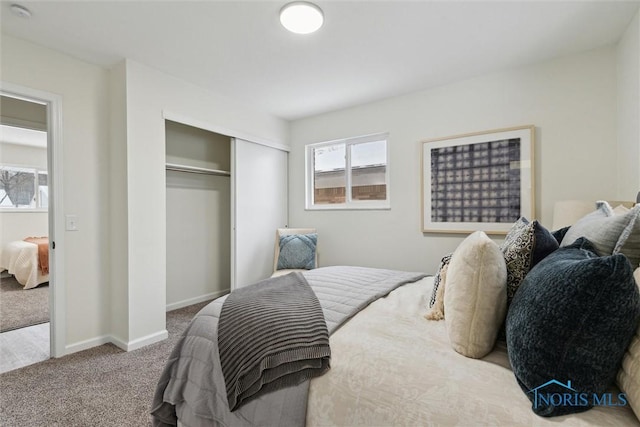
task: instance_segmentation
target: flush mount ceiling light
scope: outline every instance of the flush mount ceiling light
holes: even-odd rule
[[[288,4],[283,7],[280,12],[280,20],[283,26],[288,30],[294,33],[301,34],[308,34],[317,31],[323,24],[324,19],[322,10],[314,4],[302,1],[297,1]]]

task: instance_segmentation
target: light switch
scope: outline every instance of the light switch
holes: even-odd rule
[[[66,222],[66,230],[69,231],[78,231],[79,229],[78,219],[77,215],[73,214],[69,214],[65,216]]]

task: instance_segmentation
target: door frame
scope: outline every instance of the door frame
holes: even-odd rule
[[[6,96],[46,105],[47,109],[47,160],[49,197],[48,214],[48,220],[50,247],[49,305],[50,317],[50,357],[63,357],[66,353],[66,296],[64,260],[64,247],[63,170],[62,106],[62,97],[59,95],[6,82],[0,80],[0,94]]]

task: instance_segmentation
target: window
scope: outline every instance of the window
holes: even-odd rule
[[[46,210],[48,207],[48,175],[46,171],[42,171],[35,168],[16,167],[0,165],[0,207],[3,210],[17,209],[24,210]]]
[[[372,135],[307,145],[306,150],[306,209],[388,209],[390,205],[387,145],[387,134]]]

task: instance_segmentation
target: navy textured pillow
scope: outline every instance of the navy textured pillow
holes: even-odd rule
[[[594,405],[593,394],[601,395],[614,380],[624,354],[635,331],[640,315],[640,297],[631,266],[627,258],[620,254],[602,257],[597,255],[592,244],[585,238],[580,238],[573,244],[557,250],[542,261],[527,275],[513,299],[506,318],[507,348],[513,371],[520,386],[532,402],[534,412],[542,416],[554,416],[585,411]],[[536,396],[543,392],[548,394],[579,393],[582,398],[559,404],[551,400],[543,401]]]
[[[532,221],[534,232],[534,240],[535,238],[534,249],[532,255],[532,263],[530,268],[534,267],[541,261],[554,251],[560,247],[557,240],[551,231],[542,226],[537,220]]]
[[[277,270],[288,269],[315,269],[315,265],[317,238],[317,233],[312,233],[308,234],[294,234],[281,236],[279,241],[280,251],[277,264]]]
[[[558,243],[560,245],[563,239],[570,227],[571,226],[567,226],[562,228],[561,228],[552,232],[553,237],[555,238]]]

